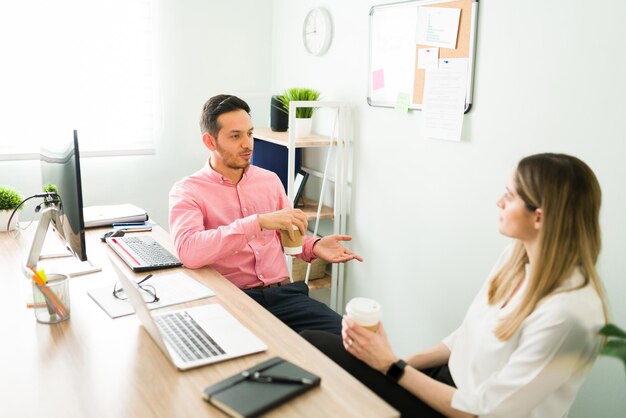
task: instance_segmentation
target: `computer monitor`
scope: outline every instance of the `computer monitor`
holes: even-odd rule
[[[40,156],[41,164],[42,185],[53,184],[58,190],[59,199],[58,210],[52,218],[53,227],[77,258],[83,261],[87,261],[84,233],[83,204],[78,139],[77,131],[73,130],[73,139],[60,151],[53,151],[42,148]]]
[[[77,130],[73,130],[73,140],[68,142],[66,146],[52,150],[42,148],[40,152],[42,183],[55,185],[57,192],[58,198],[48,198],[40,205],[42,209],[40,222],[28,256],[27,265],[37,266],[43,245],[49,226],[55,231],[70,252],[78,259],[82,261],[87,261],[84,221],[79,147]]]

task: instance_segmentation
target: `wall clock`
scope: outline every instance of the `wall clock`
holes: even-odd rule
[[[302,32],[302,37],[304,46],[308,53],[318,56],[322,55],[327,51],[330,46],[332,38],[332,22],[329,12],[323,8],[312,8],[307,14],[303,23]]]

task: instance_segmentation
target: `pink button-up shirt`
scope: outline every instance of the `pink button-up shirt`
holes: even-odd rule
[[[284,191],[282,184],[276,174],[255,166],[248,167],[239,183],[235,184],[211,168],[208,161],[201,170],[175,184],[169,194],[170,214],[170,229],[179,258],[187,268],[198,268],[209,265],[241,289],[263,286],[281,281],[289,277],[278,230],[261,230],[258,220],[258,214],[274,212],[291,206]],[[315,239],[305,236],[302,254],[297,257],[310,262],[315,259],[312,249]]]

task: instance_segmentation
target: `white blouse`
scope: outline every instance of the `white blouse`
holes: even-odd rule
[[[523,284],[506,306],[487,304],[488,280],[475,298],[460,327],[442,341],[450,350],[449,369],[458,389],[451,400],[453,408],[483,417],[507,417],[558,418],[566,416],[585,377],[597,356],[601,339],[596,332],[605,324],[601,300],[591,283],[580,289],[555,294],[543,300],[524,321],[512,337],[506,341],[499,340],[493,333],[499,321],[518,305],[526,286],[529,270],[528,265]],[[583,283],[584,277],[577,270],[559,289],[573,288]],[[510,255],[508,250],[496,264],[489,277],[496,273]]]

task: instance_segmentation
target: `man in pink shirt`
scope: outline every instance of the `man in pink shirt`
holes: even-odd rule
[[[309,298],[307,285],[302,282],[290,283],[280,238],[280,230],[290,230],[295,225],[304,236],[307,228],[307,218],[302,211],[291,207],[281,182],[275,173],[250,165],[254,143],[250,107],[242,100],[232,95],[218,95],[208,100],[204,106],[200,123],[203,141],[211,155],[202,169],[176,183],[170,191],[170,229],[179,258],[188,268],[200,268],[208,264],[297,332],[305,330],[323,330],[341,334],[341,316],[322,303]],[[344,262],[354,259],[362,261],[361,257],[345,248],[340,242],[352,240],[348,235],[331,235],[320,239],[305,236],[302,254],[296,256],[310,263],[319,257],[329,262]]]

